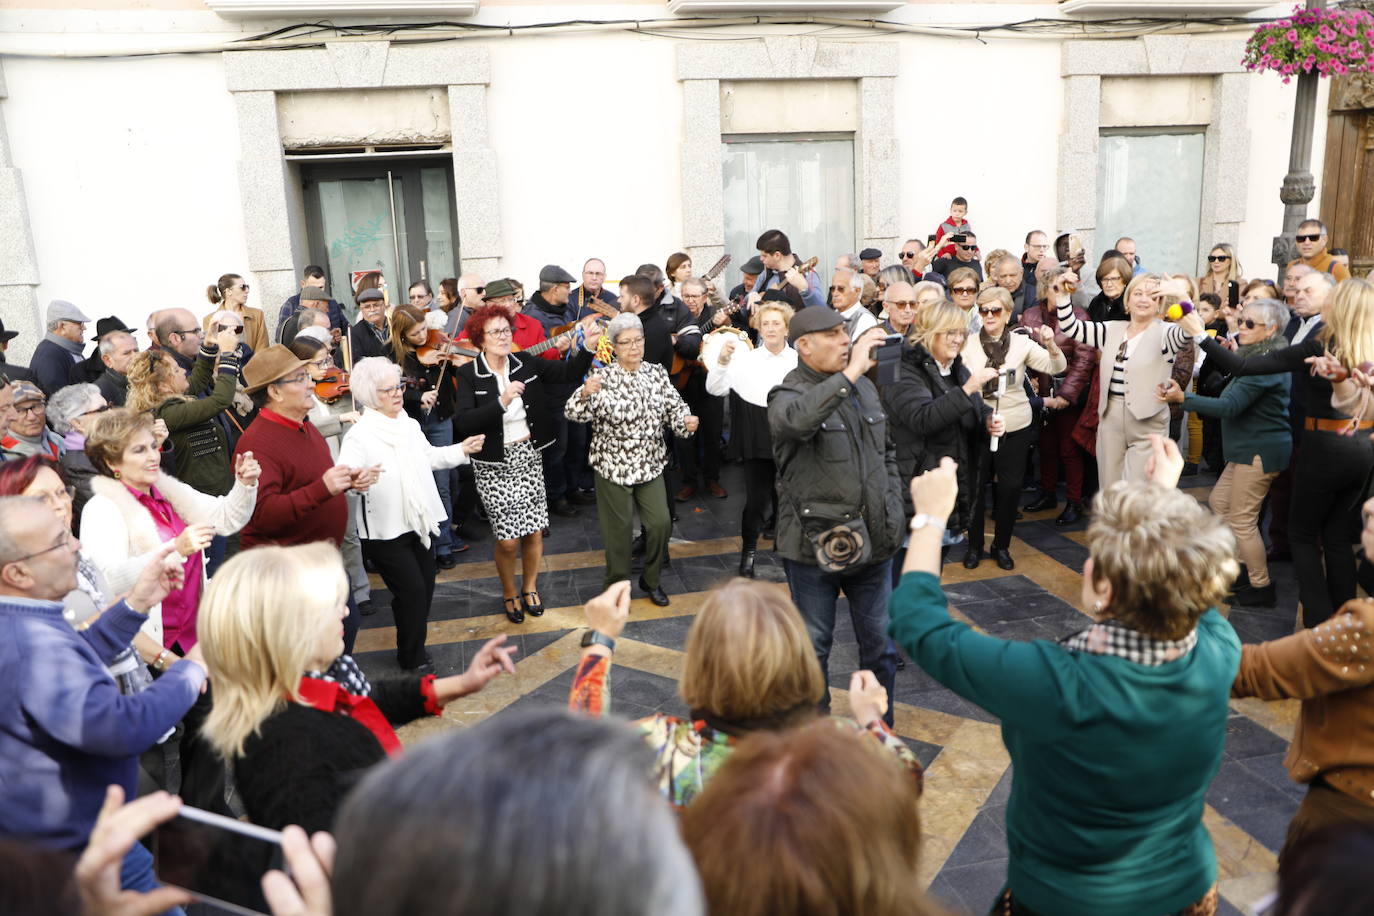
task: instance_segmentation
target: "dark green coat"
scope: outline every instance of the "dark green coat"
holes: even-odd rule
[[[201,350],[189,381],[188,391],[203,391],[209,383],[211,375],[215,374],[214,387],[206,397],[191,399],[180,396],[168,398],[154,409],[154,416],[166,423],[173,448],[174,476],[200,492],[218,496],[228,494],[234,483],[232,454],[225,429],[219,415],[232,405],[237,383],[238,363],[237,353],[224,354],[216,374],[214,354]]]

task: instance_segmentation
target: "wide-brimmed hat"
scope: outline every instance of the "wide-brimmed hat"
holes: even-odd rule
[[[2,319],[0,319],[0,343],[7,342],[19,336],[19,332],[15,331],[6,330]]]
[[[246,385],[244,390],[248,393],[255,393],[268,385],[305,366],[306,362],[297,357],[288,347],[276,344],[254,354],[242,370]]]

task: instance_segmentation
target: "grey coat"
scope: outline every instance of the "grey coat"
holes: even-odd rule
[[[778,498],[776,551],[784,558],[815,565],[815,551],[808,537],[842,521],[863,517],[872,543],[872,563],[888,560],[902,543],[905,518],[895,450],[877,388],[864,376],[853,384],[841,371],[827,376],[800,362],[769,394],[769,422],[777,471]]]

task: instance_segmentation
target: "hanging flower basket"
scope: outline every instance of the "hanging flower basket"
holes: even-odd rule
[[[1374,14],[1358,8],[1312,9],[1298,6],[1289,17],[1260,25],[1247,43],[1243,63],[1251,71],[1273,71],[1281,75],[1285,84],[1295,75],[1314,72],[1322,77],[1361,72],[1374,72]]]

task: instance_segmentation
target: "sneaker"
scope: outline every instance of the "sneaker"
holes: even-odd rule
[[[451,535],[452,554],[461,553],[470,549],[470,545],[455,533]]]
[[[455,568],[458,562],[455,556],[451,553],[447,554],[437,555],[435,561],[438,568],[444,570]]]

